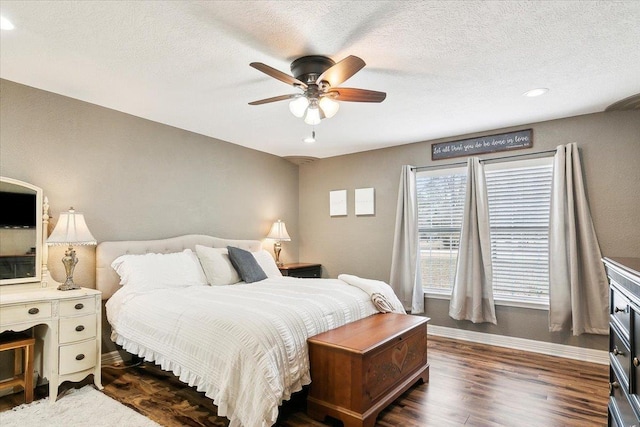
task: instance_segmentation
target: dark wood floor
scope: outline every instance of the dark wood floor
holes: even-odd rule
[[[379,415],[377,427],[458,426],[603,426],[607,425],[608,366],[447,339],[429,335],[430,383],[414,386]],[[228,420],[217,416],[212,401],[182,383],[170,374],[163,372],[149,363],[123,369],[103,367],[103,383],[106,394],[152,419],[166,427],[199,426],[228,426]],[[308,418],[304,411],[304,391],[282,406],[277,426],[288,427],[341,425],[337,422],[319,423]],[[22,402],[22,393],[0,398],[0,411]],[[38,387],[36,397],[46,396],[46,387]]]

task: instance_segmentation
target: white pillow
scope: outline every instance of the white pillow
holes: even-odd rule
[[[117,272],[121,279],[120,284],[143,289],[150,289],[172,287],[182,287],[200,285],[207,285],[207,279],[195,253],[188,248],[182,252],[164,254],[152,253],[137,255],[129,254],[120,256],[112,262],[111,267]]]
[[[268,278],[275,277],[282,277],[282,274],[276,264],[274,259],[268,251],[262,249],[256,252],[252,252],[252,253],[259,265],[266,274]]]
[[[200,245],[196,245],[195,249],[209,284],[213,286],[228,285],[236,283],[241,280],[239,275],[233,266],[229,258],[227,248],[213,248]]]

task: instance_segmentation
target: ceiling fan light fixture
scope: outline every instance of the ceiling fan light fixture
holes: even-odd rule
[[[354,88],[343,88],[339,86],[367,65],[361,58],[351,55],[338,62],[333,61],[330,57],[318,55],[309,55],[295,59],[291,64],[292,76],[260,62],[252,62],[248,65],[273,78],[288,84],[303,92],[301,93],[276,96],[251,102],[248,105],[259,105],[288,100],[291,113],[298,118],[304,118],[305,123],[313,126],[319,124],[323,119],[333,117],[339,109],[338,101],[378,103],[383,101],[386,97],[386,93],[371,90]]]
[[[326,118],[331,118],[336,114],[339,109],[339,103],[334,100],[328,96],[323,96],[319,102],[319,106],[322,110]]]
[[[300,119],[304,116],[309,103],[308,99],[304,96],[299,96],[292,100],[289,104],[289,108],[292,114]]]
[[[308,108],[307,107],[306,114],[304,120],[306,124],[313,125],[317,125],[319,124],[321,120],[320,113],[317,103],[311,103]]]

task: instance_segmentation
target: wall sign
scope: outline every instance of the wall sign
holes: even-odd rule
[[[533,146],[532,129],[526,129],[526,130],[461,140],[432,144],[431,148],[432,154],[432,160],[438,160],[464,156],[471,156],[479,154],[519,149],[529,148]]]
[[[374,188],[361,188],[359,189],[355,189],[355,215],[375,215],[374,192]]]
[[[335,190],[329,192],[330,212],[330,216],[347,216],[347,190]]]

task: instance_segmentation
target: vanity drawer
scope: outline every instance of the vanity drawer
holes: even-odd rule
[[[61,317],[87,314],[91,314],[95,312],[96,301],[94,297],[87,297],[83,298],[68,300],[64,300],[60,302],[60,315]]]
[[[631,314],[630,301],[624,295],[613,288],[611,288],[611,303],[610,307],[611,313],[611,317],[617,321],[618,325],[622,327],[626,339],[629,340],[630,322],[630,312]]]
[[[59,343],[67,343],[79,341],[96,337],[96,316],[90,314],[90,315],[78,317],[72,317],[60,319],[59,328]]]
[[[96,363],[97,343],[96,345],[96,339],[75,344],[60,346],[59,351],[59,374],[62,375],[78,372],[94,367]]]
[[[2,307],[2,314],[0,318],[1,325],[7,325],[17,323],[26,322],[39,319],[46,319],[51,318],[52,312],[51,302],[34,302],[36,303],[22,304]]]

